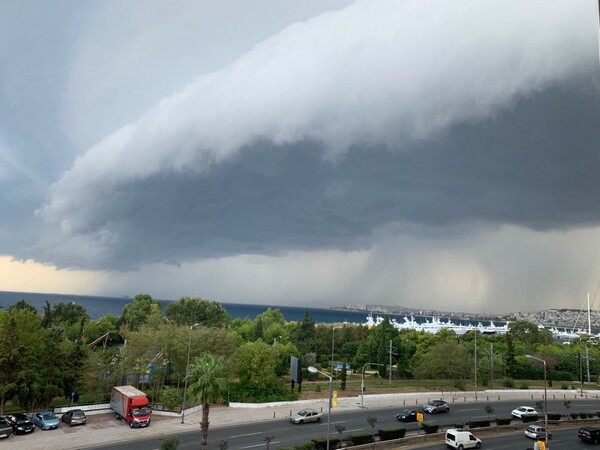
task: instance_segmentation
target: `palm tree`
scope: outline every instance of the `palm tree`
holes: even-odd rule
[[[209,413],[210,405],[222,401],[227,390],[227,372],[224,360],[220,357],[205,354],[196,359],[190,367],[188,377],[190,396],[193,400],[198,401],[202,404],[201,437],[201,449],[206,450],[208,446]]]

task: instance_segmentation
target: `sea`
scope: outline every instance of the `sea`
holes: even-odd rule
[[[129,297],[111,297],[48,293],[36,293],[5,291],[0,291],[0,309],[5,309],[21,300],[25,301],[32,306],[41,314],[46,302],[52,305],[59,303],[68,303],[73,302],[84,307],[92,320],[100,318],[108,314],[112,314],[118,316],[122,315],[123,307],[134,300]],[[361,324],[366,322],[368,312],[351,311],[293,306],[261,305],[251,304],[221,303],[231,319],[242,318],[248,318],[254,320],[256,316],[264,312],[268,309],[279,309],[287,321],[301,321],[304,317],[304,313],[307,308],[309,313],[315,323],[341,323],[345,322]],[[158,300],[164,310],[171,300]]]

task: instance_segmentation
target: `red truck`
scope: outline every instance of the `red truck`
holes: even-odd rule
[[[149,402],[145,393],[131,386],[116,386],[112,389],[110,406],[115,412],[115,418],[118,420],[124,420],[131,428],[138,427],[144,427],[149,425],[151,420],[150,417],[152,411],[149,406]]]

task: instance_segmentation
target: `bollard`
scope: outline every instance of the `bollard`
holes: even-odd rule
[[[274,410],[273,415],[273,419],[277,418],[276,417],[276,413]]]
[[[531,399],[533,400],[533,395],[531,395]]]
[[[403,401],[403,406],[407,405],[406,404],[405,402],[406,402],[405,398]]]
[[[555,394],[553,394],[553,399],[556,399]]]
[[[500,395],[498,395],[498,401],[500,401]]]
[[[489,401],[489,396],[486,396],[486,401]]]
[[[464,398],[464,402],[466,402],[466,395]]]

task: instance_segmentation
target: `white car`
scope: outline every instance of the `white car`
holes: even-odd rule
[[[320,422],[323,414],[316,410],[310,408],[306,408],[291,416],[290,419],[291,422],[297,424],[301,424],[309,422]]]
[[[524,406],[520,406],[511,412],[512,416],[516,417],[517,418],[521,418],[524,416],[539,416],[538,412],[532,407]]]
[[[547,432],[545,428],[541,426],[537,425],[529,425],[524,432],[524,436],[537,440],[544,440]],[[552,439],[552,434],[548,431],[548,439]]]

